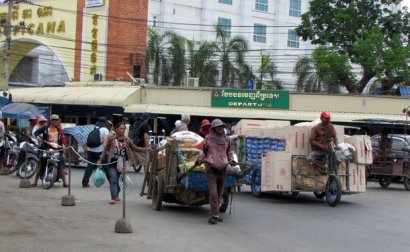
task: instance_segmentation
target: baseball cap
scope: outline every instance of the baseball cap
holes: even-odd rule
[[[199,127],[211,126],[211,122],[210,124],[209,120],[205,119],[203,121],[202,119],[201,126]]]
[[[60,115],[54,114],[52,116],[51,114],[50,120],[59,120],[60,119],[59,116]]]
[[[37,117],[35,115],[31,115],[29,119],[30,121],[33,120],[37,120]]]
[[[329,119],[331,116],[329,112],[322,112],[321,115],[321,117]]]

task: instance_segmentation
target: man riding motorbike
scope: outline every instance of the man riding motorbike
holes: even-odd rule
[[[65,146],[64,140],[61,133],[61,128],[59,127],[60,119],[58,115],[54,114],[50,118],[50,126],[41,128],[37,130],[34,134],[39,140],[48,143],[54,143],[60,145],[64,150]],[[66,179],[64,168],[65,159],[64,158],[64,154],[61,150],[59,159],[60,163],[58,170],[59,174],[63,181],[63,186],[66,187],[68,186]],[[43,172],[45,166],[42,159],[42,163],[35,176],[34,182],[33,182],[32,186],[36,188],[38,179]],[[41,149],[47,149],[47,144]]]

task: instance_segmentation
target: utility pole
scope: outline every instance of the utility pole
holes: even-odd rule
[[[9,73],[10,53],[11,34],[11,30],[12,26],[11,24],[12,16],[13,0],[9,0],[8,3],[8,8],[7,19],[6,23],[4,27],[4,31],[5,39],[4,43],[3,70],[3,80],[4,82],[2,90],[8,90],[9,88]]]

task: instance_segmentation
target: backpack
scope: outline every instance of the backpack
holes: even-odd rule
[[[94,127],[94,128],[89,134],[87,138],[87,145],[89,148],[93,148],[98,147],[101,145],[100,131],[98,127]]]
[[[137,145],[141,140],[140,135],[140,130],[142,127],[144,123],[140,121],[137,121],[130,130],[130,137],[133,142],[133,143]]]

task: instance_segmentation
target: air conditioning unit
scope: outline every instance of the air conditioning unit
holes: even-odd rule
[[[141,85],[145,84],[145,79],[141,78],[133,78],[133,85]]]
[[[184,79],[186,80],[185,81],[184,86],[187,87],[199,87],[199,78],[195,78],[189,77]]]
[[[102,74],[100,73],[95,73],[94,76],[94,81],[102,81]]]

